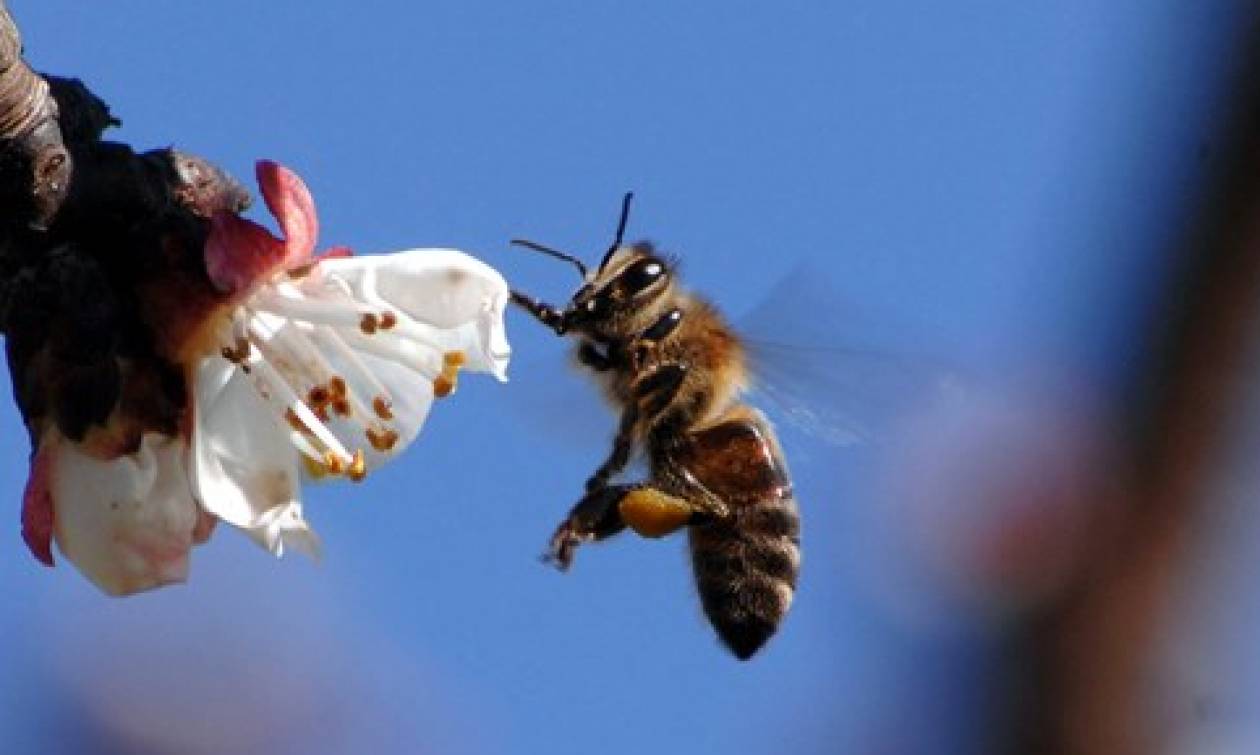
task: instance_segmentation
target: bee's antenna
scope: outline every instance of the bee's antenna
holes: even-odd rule
[[[577,267],[583,277],[587,277],[587,269],[583,262],[582,262],[574,256],[528,240],[522,239],[510,239],[509,245],[523,247],[570,263]]]
[[[614,240],[601,261],[599,270],[603,270],[617,249],[622,245],[624,233],[627,225],[630,206],[633,198],[633,192],[627,192],[623,198],[622,207],[619,221]]]

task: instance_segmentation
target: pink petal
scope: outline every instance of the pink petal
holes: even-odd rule
[[[318,222],[313,198],[305,184],[295,173],[273,161],[261,160],[256,163],[256,177],[266,205],[277,220],[284,236],[287,249],[285,268],[293,268],[310,261],[318,234]]]
[[[22,537],[37,560],[49,567],[54,565],[51,543],[54,524],[53,502],[50,489],[52,465],[52,455],[41,448],[32,459],[30,473],[23,496],[22,517]]]
[[[206,241],[204,252],[207,273],[217,289],[229,293],[247,291],[257,282],[271,274],[286,262],[286,245],[261,226],[234,213],[216,212],[211,221],[211,229]]]
[[[318,262],[323,260],[332,259],[348,258],[353,257],[353,250],[348,246],[333,246],[314,256],[314,261]]]
[[[193,542],[198,545],[203,544],[209,540],[218,522],[218,518],[199,508],[197,514],[197,521],[192,534]]]

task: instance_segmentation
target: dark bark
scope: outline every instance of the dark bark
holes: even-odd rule
[[[138,153],[127,145],[103,139],[106,130],[118,124],[106,104],[80,80],[38,75],[23,62],[18,29],[0,0],[0,208],[0,333],[4,334],[15,398],[36,443],[42,431],[53,425],[66,437],[80,442],[96,428],[106,451],[135,446],[144,430],[176,434],[183,423],[186,399],[180,369],[163,345],[161,327],[184,307],[214,296],[204,272],[202,253],[210,216],[217,211],[240,211],[249,204],[248,192],[206,160],[168,148]]]
[[[4,3],[0,0],[0,171],[4,176],[0,199],[12,220],[27,222],[37,228],[45,227],[56,213],[68,192],[73,160],[63,141],[58,115],[57,101],[51,96],[48,83],[29,68],[21,56],[22,47],[19,32]]]

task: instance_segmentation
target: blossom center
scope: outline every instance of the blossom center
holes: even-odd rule
[[[344,280],[323,275],[318,263],[294,274],[284,273],[258,288],[233,310],[228,326],[222,329],[220,355],[243,371],[274,414],[312,477],[343,476],[357,482],[364,478],[369,468],[367,452],[389,455],[402,438],[393,410],[400,397],[391,394],[364,359],[382,359],[418,374],[415,390],[432,390],[424,400],[448,396],[456,389],[458,372],[467,360],[463,350],[446,348],[442,333],[381,302],[364,301]]]

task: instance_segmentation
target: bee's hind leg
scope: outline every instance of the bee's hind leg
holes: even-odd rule
[[[544,556],[545,561],[564,571],[571,565],[577,547],[586,542],[602,540],[621,532],[628,526],[644,537],[661,537],[677,530],[705,514],[704,508],[649,484],[635,484],[606,486],[590,492],[575,505],[566,519],[553,534],[548,551]]]
[[[567,570],[571,564],[576,548],[583,543],[608,538],[622,531],[626,526],[616,505],[630,486],[624,485],[602,487],[589,492],[573,507],[568,516],[555,531],[543,560],[554,565],[561,570]]]

